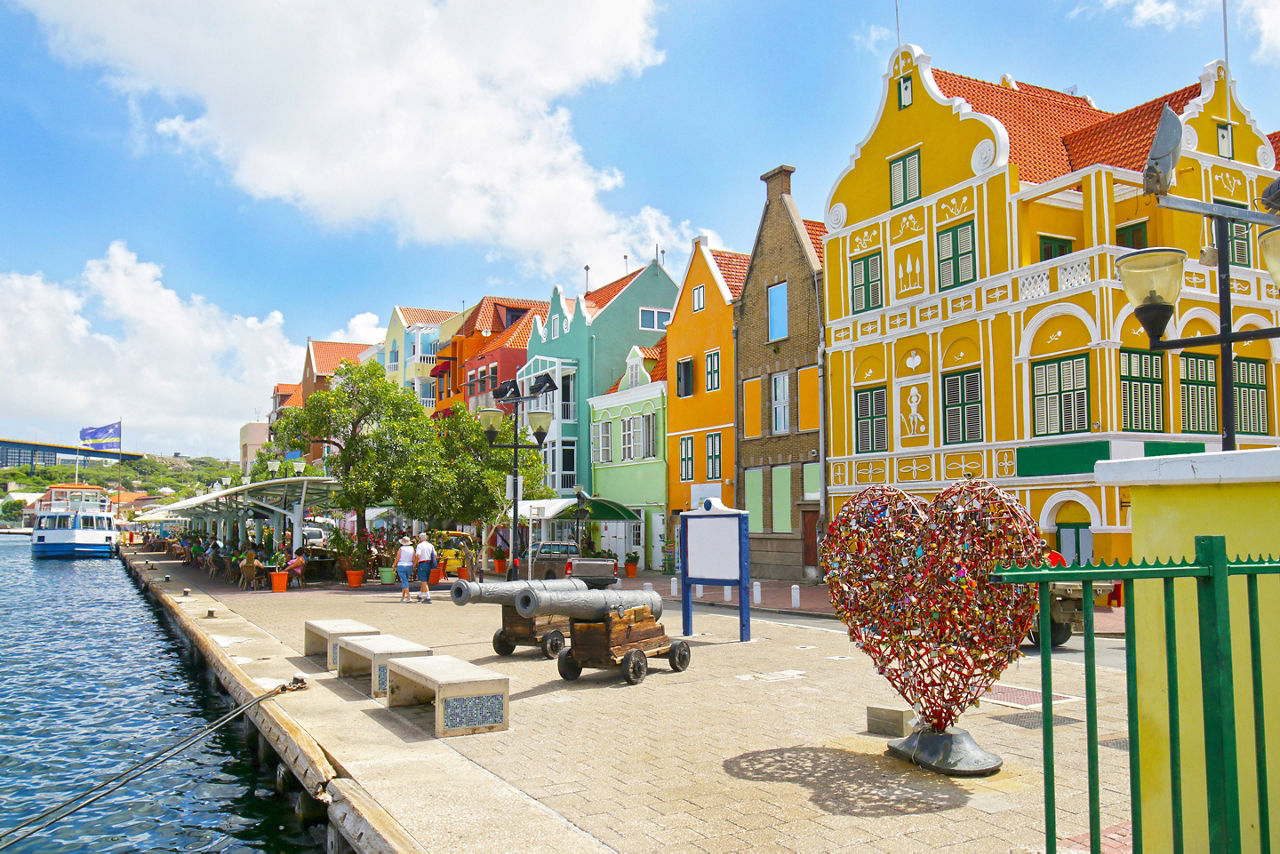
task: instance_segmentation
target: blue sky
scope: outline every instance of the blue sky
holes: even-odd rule
[[[0,0],[0,331],[0,436],[71,442],[79,427],[125,417],[128,449],[233,455],[238,424],[264,414],[271,382],[297,380],[307,336],[364,335],[386,323],[391,304],[456,309],[488,292],[545,299],[554,282],[580,289],[587,263],[597,287],[662,246],[672,277],[680,277],[691,238],[702,232],[728,248],[749,252],[765,191],[757,176],[783,162],[796,166],[793,192],[806,216],[821,220],[826,193],[874,116],[887,59],[897,41],[892,0],[790,4],[717,0],[659,5],[633,2],[314,2],[302,19],[285,4],[164,0],[79,5],[53,0]],[[1205,64],[1223,55],[1221,4],[1212,0],[1121,0],[959,3],[900,0],[902,40],[920,45],[940,68],[992,81],[1003,75],[1054,88],[1076,87],[1104,109],[1121,110],[1194,82]],[[1265,132],[1280,129],[1280,0],[1228,1],[1230,57],[1240,96]]]

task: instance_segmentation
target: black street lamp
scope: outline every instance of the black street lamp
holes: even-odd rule
[[[550,374],[544,373],[534,377],[528,395],[521,395],[518,384],[512,379],[499,385],[493,392],[495,402],[511,404],[514,425],[513,442],[509,444],[496,443],[499,427],[506,413],[496,407],[485,408],[476,413],[491,448],[513,449],[512,474],[512,508],[510,541],[512,558],[512,565],[508,571],[508,580],[517,580],[517,571],[514,564],[518,552],[519,472],[519,451],[524,450],[541,450],[551,423],[552,412],[543,410],[531,410],[526,413],[529,426],[537,444],[524,444],[519,441],[520,417],[520,407],[546,393],[555,391],[557,387]],[[526,558],[527,571],[531,579],[532,566]]]
[[[1156,196],[1156,205],[1172,210],[1194,213],[1214,220],[1214,246],[1204,252],[1217,267],[1219,331],[1217,335],[1161,340],[1183,285],[1183,269],[1188,253],[1174,248],[1147,248],[1118,257],[1116,265],[1124,290],[1136,316],[1148,334],[1150,350],[1160,351],[1216,344],[1220,345],[1220,412],[1222,423],[1222,451],[1236,450],[1234,360],[1232,346],[1237,342],[1280,337],[1280,327],[1233,331],[1230,270],[1230,242],[1233,223],[1268,226],[1259,236],[1259,250],[1270,273],[1280,283],[1280,216],[1274,215],[1280,202],[1280,179],[1272,183],[1257,202],[1271,213],[1258,212],[1218,203],[1209,203],[1167,195],[1181,150],[1181,120],[1166,104],[1156,132],[1144,174],[1144,192]]]
[[[582,550],[582,539],[581,532],[583,521],[589,516],[589,511],[586,505],[589,497],[585,492],[580,484],[574,486],[576,506],[575,513],[575,542],[582,553],[586,557],[585,550]]]

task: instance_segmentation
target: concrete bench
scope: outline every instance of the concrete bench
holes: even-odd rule
[[[447,655],[388,660],[387,706],[391,707],[433,703],[435,735],[439,737],[470,734],[508,729],[509,677]]]
[[[386,695],[387,681],[387,662],[393,658],[432,656],[432,648],[392,635],[352,635],[339,638],[336,667],[339,677],[370,674],[370,697],[380,697]]]
[[[311,656],[324,653],[326,657],[326,670],[332,670],[336,668],[339,639],[347,636],[374,635],[381,634],[378,629],[350,619],[338,619],[336,620],[320,620],[306,621],[304,628],[304,655]]]

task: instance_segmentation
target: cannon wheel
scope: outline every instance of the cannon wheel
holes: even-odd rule
[[[492,645],[495,652],[501,656],[509,656],[513,654],[515,650],[515,644],[508,638],[503,630],[499,629],[494,635],[492,641]]]
[[[647,674],[648,666],[646,657],[643,652],[634,649],[627,652],[623,658],[622,664],[624,676],[627,682],[632,685],[641,683]]]
[[[544,634],[540,643],[542,654],[548,659],[555,659],[565,647],[565,639],[563,633],[554,629]]]
[[[581,665],[574,660],[571,649],[562,649],[559,654],[557,661],[557,666],[560,676],[567,681],[572,681],[577,679],[581,675],[582,669]]]
[[[667,655],[669,663],[673,671],[678,672],[683,672],[688,668],[691,657],[691,651],[688,643],[684,641],[679,641],[673,644]]]

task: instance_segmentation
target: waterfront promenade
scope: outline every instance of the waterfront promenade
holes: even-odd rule
[[[585,671],[577,683],[562,682],[553,663],[528,647],[505,659],[494,654],[489,641],[501,622],[498,605],[454,606],[442,590],[433,605],[402,604],[394,587],[316,587],[280,594],[241,591],[154,555],[137,555],[156,568],[142,574],[233,661],[265,686],[303,671],[312,687],[271,700],[322,746],[338,775],[352,778],[371,797],[402,848],[492,851],[668,850],[1042,851],[1042,777],[1039,713],[1034,694],[1006,692],[1007,704],[985,702],[959,721],[983,747],[1004,757],[1004,768],[991,778],[950,779],[922,771],[885,755],[885,738],[866,733],[866,705],[901,706],[901,702],[834,620],[794,624],[764,613],[753,618],[753,642],[739,644],[736,611],[699,612],[695,618],[691,667],[676,674],[659,658],[642,684],[627,686],[618,671]],[[352,618],[510,677],[509,731],[436,740],[424,710],[388,710],[364,695],[368,683],[338,679],[301,655],[304,620]],[[1055,688],[1065,696],[1055,704],[1059,851],[1087,830],[1083,668],[1066,656],[1054,665]],[[1101,754],[1103,828],[1115,827],[1128,818],[1128,786],[1123,674],[1118,669],[1099,668]],[[1035,692],[1040,672],[1034,657],[1011,666],[1000,683]],[[678,604],[669,602],[662,621],[672,636],[681,630]]]

